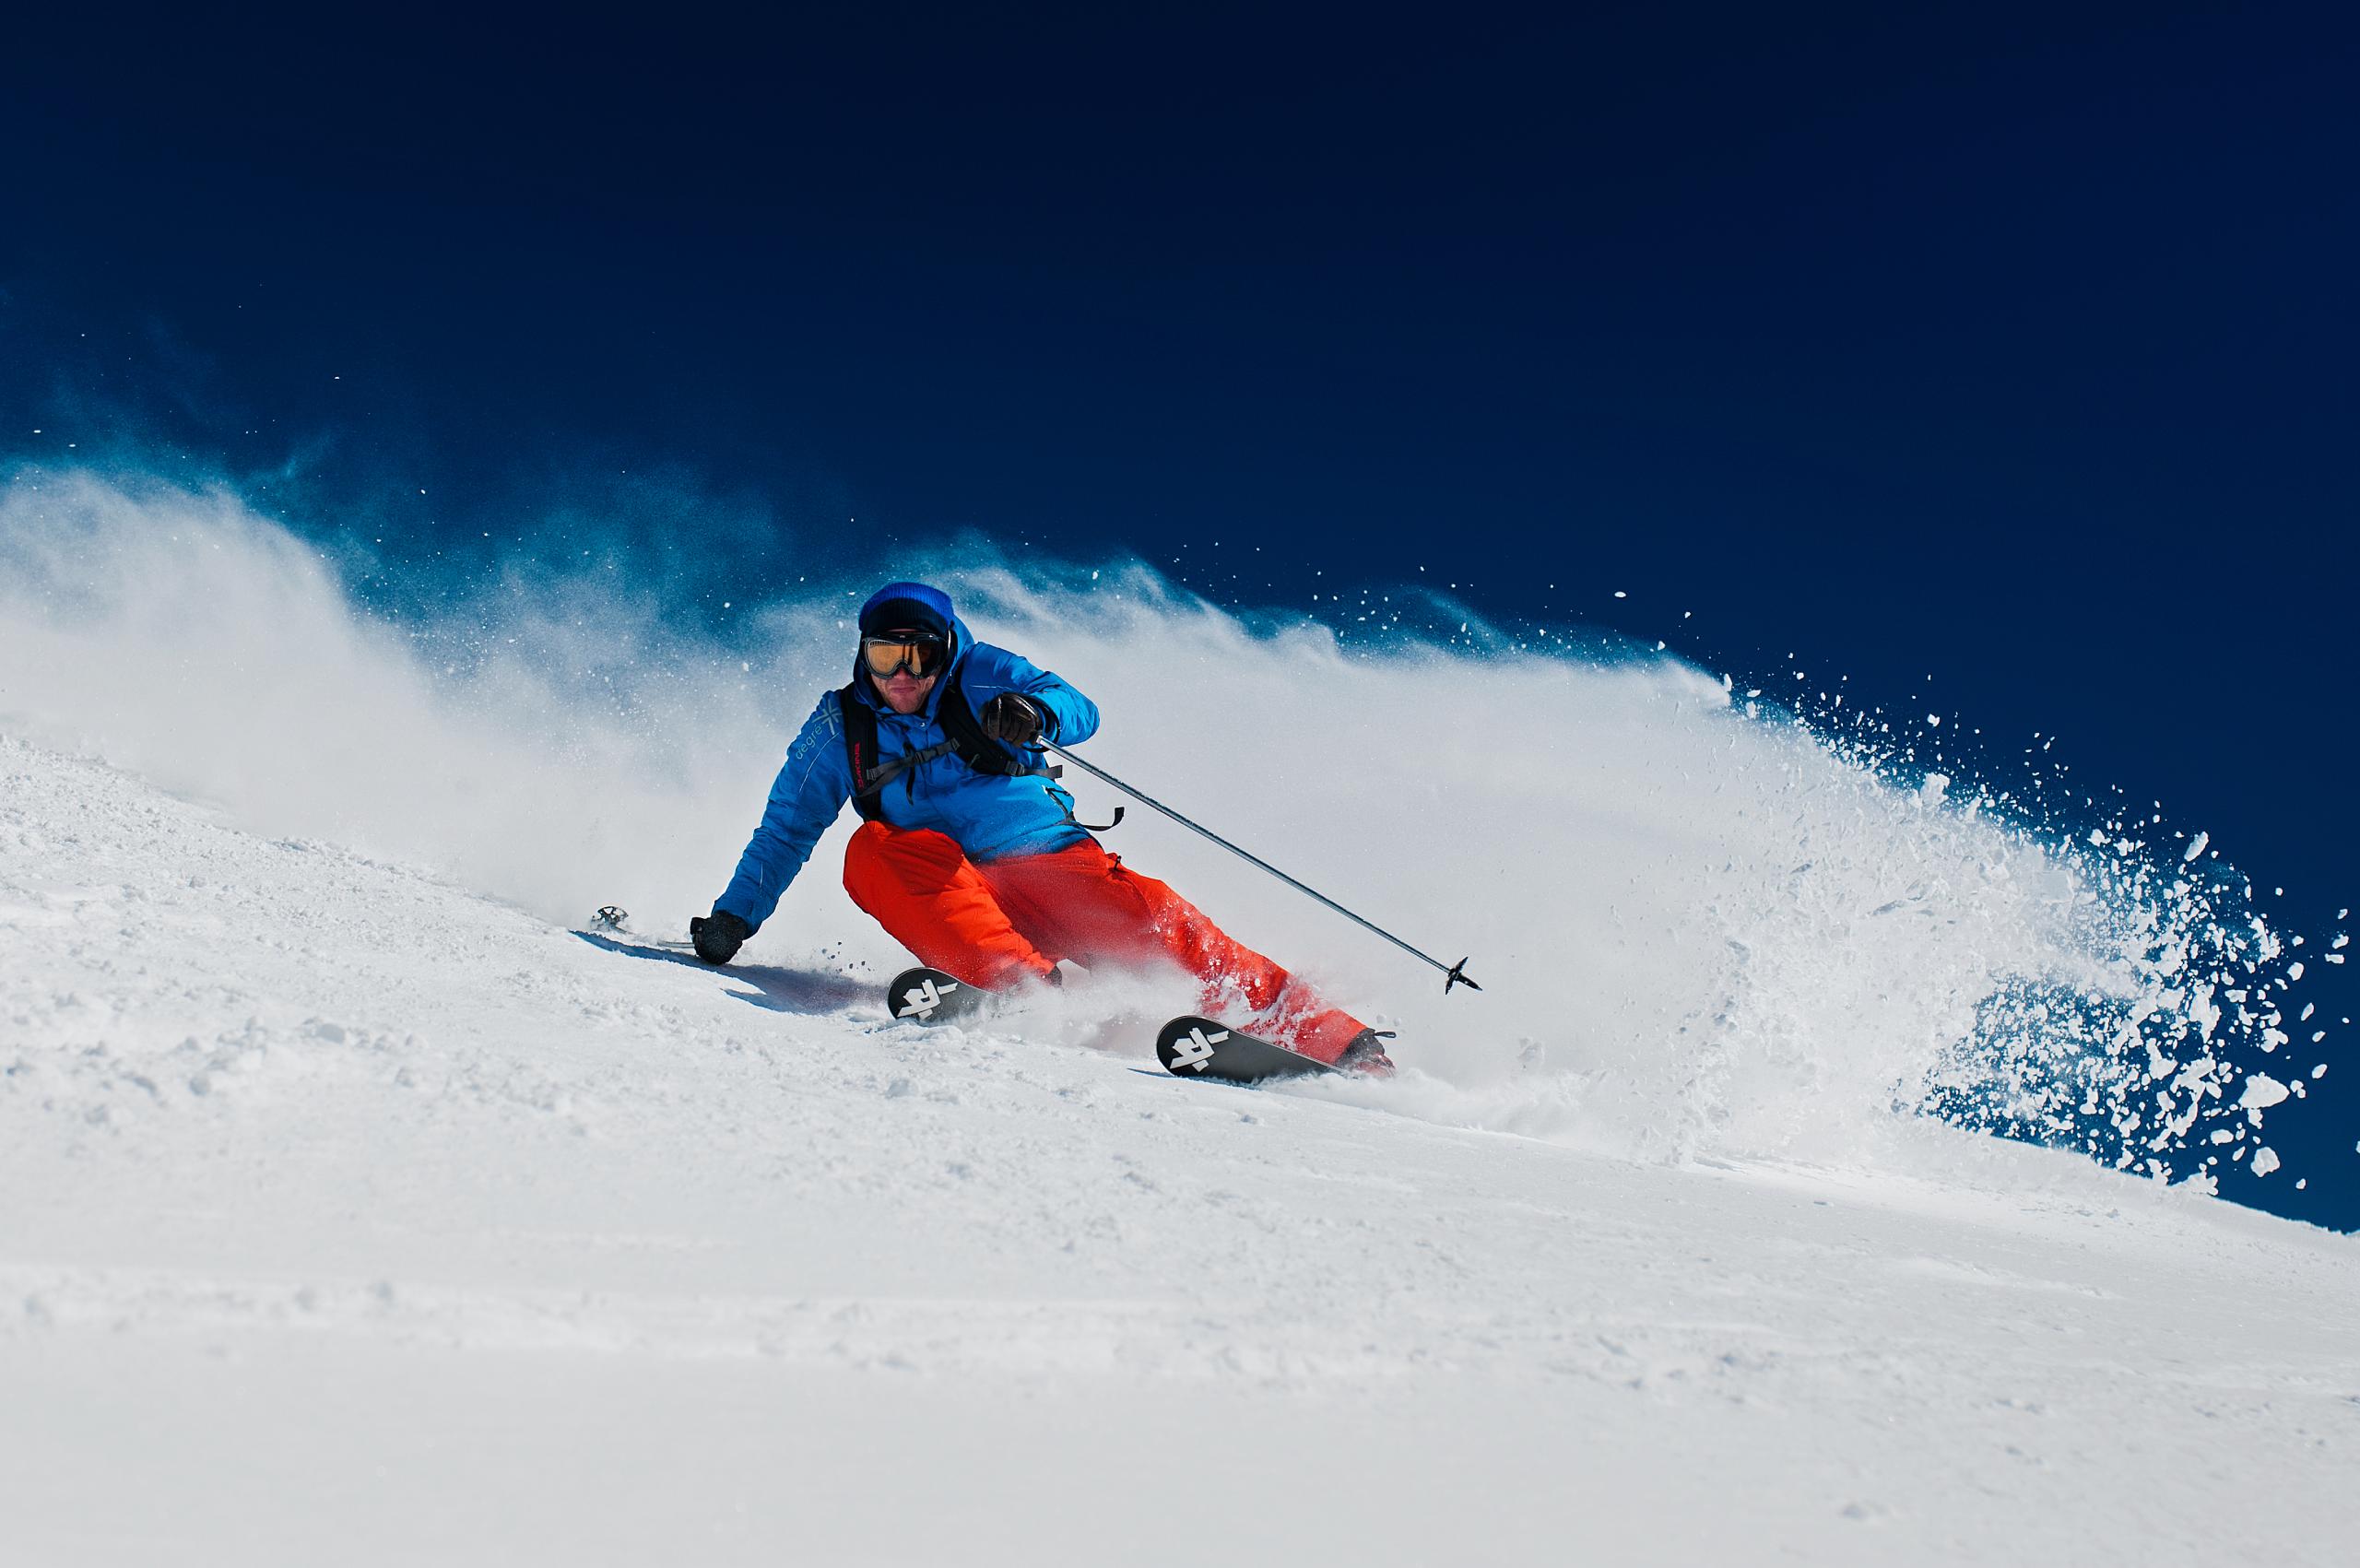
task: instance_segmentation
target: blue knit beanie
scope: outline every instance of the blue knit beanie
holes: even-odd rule
[[[879,588],[862,607],[858,622],[860,633],[866,637],[904,629],[914,629],[950,639],[955,616],[949,595],[930,585],[914,582],[895,582]]]

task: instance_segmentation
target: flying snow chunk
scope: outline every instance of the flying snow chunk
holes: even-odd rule
[[[2249,1167],[2255,1176],[2264,1176],[2280,1168],[2281,1161],[2273,1149],[2266,1146],[2256,1149]]]
[[[2183,855],[2183,863],[2191,862],[2202,855],[2209,844],[2209,831],[2199,831]]]
[[[2281,1103],[2289,1097],[2289,1091],[2286,1085],[2262,1073],[2253,1073],[2245,1079],[2240,1103],[2242,1107],[2252,1109],[2264,1108]]]
[[[1939,772],[1929,772],[1923,781],[1919,792],[1920,799],[1929,805],[1943,801],[1948,787],[1952,781],[1949,776]]]

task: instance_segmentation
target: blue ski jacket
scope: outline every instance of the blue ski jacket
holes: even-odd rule
[[[878,798],[883,820],[896,828],[940,831],[959,843],[972,862],[1056,851],[1081,842],[1088,836],[1073,820],[1073,798],[1051,779],[1037,775],[999,776],[978,772],[953,753],[928,760],[887,786]],[[714,909],[736,914],[759,931],[821,836],[850,801],[854,787],[838,697],[832,690],[822,696],[788,749],[760,822]],[[949,738],[935,715],[955,667],[965,699],[976,713],[1002,692],[1021,693],[1042,713],[1045,738],[1070,745],[1089,738],[1099,725],[1099,710],[1092,701],[1063,679],[1007,649],[974,642],[964,621],[951,616],[950,661],[920,713],[898,715],[879,700],[855,650],[855,697],[878,711],[879,766]]]

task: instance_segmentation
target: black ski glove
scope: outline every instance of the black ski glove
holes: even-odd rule
[[[1003,693],[989,700],[979,715],[982,731],[986,737],[1014,746],[1031,746],[1041,735],[1044,727],[1041,714],[1026,699],[1012,693]]]
[[[719,965],[727,963],[737,953],[751,931],[745,921],[729,912],[716,908],[710,916],[692,918],[690,923],[690,932],[697,955],[708,963]]]

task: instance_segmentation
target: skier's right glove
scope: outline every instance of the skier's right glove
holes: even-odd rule
[[[1041,737],[1044,726],[1041,713],[1023,697],[1011,693],[1002,693],[987,701],[979,715],[980,726],[985,737],[1015,746],[1029,746]]]
[[[697,955],[708,963],[718,965],[728,963],[750,934],[750,928],[743,919],[729,912],[716,908],[710,916],[692,918],[690,923],[690,932]]]

